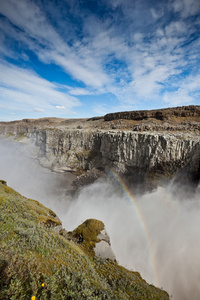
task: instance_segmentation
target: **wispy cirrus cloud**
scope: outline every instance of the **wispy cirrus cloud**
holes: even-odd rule
[[[192,103],[192,102],[195,96],[198,99],[200,99],[200,90],[199,85],[200,79],[200,75],[195,75],[197,76],[190,75],[183,79],[176,82],[174,82],[173,87],[174,85],[174,90],[170,92],[166,91],[163,95],[163,99],[167,104],[172,105],[180,105],[186,103]]]
[[[85,88],[70,88],[69,86],[69,92],[71,95],[80,96],[91,95],[95,93],[90,90],[88,90]]]
[[[94,95],[94,103],[96,103],[95,95],[110,93],[118,100],[118,107],[142,108],[147,103],[158,100],[160,106],[165,106],[167,102],[171,105],[181,104],[181,96],[184,104],[198,103],[198,91],[185,85],[183,90],[182,86],[185,81],[192,82],[193,78],[199,74],[199,52],[200,38],[198,33],[200,28],[200,20],[197,13],[200,7],[198,0],[169,0],[162,5],[157,1],[151,2],[144,0],[140,1],[136,0],[132,1],[128,0],[102,1],[95,4],[101,9],[102,13],[98,15],[98,10],[92,10],[80,1],[71,3],[63,2],[57,5],[52,1],[48,7],[37,1],[23,0],[19,1],[9,0],[1,0],[0,13],[5,16],[0,21],[0,29],[2,29],[2,39],[0,45],[1,54],[5,57],[6,49],[10,49],[7,56],[13,57],[14,52],[5,40],[5,36],[23,46],[16,54],[25,64],[29,57],[27,50],[31,51],[44,65],[57,65],[78,84],[71,87],[60,87],[67,100],[55,105],[68,107],[64,102],[70,103],[70,95],[78,97],[90,95]],[[101,107],[111,110],[117,107],[111,100],[108,106],[97,104]],[[59,83],[53,83],[53,91],[59,90]],[[31,102],[29,95],[24,94],[27,103]],[[59,18],[59,14],[64,14],[65,18]],[[40,85],[38,90],[42,93]],[[33,97],[32,102],[37,100]]]
[[[44,79],[40,77],[32,71],[23,69],[12,65],[13,64],[6,64],[1,62],[0,65],[1,72],[0,73],[0,88],[1,102],[4,103],[4,108],[12,108],[12,110],[17,109],[18,111],[19,105],[21,110],[29,111],[31,110],[39,112],[49,111],[50,112],[56,107],[56,103],[59,103],[60,107],[65,106],[69,113],[75,107],[81,104],[78,99],[65,93],[59,91],[59,86]]]
[[[0,12],[6,16],[12,23],[14,25],[23,30],[22,31],[18,31],[16,37],[24,43],[32,50],[36,53],[41,60],[46,63],[54,63],[61,66],[66,72],[68,72],[77,79],[82,81],[89,86],[101,87],[110,80],[103,71],[102,67],[92,55],[87,47],[79,47],[75,45],[71,48],[64,42],[62,38],[48,21],[43,13],[38,6],[35,5],[32,1],[22,0],[19,2],[12,0],[3,0],[0,8]]]

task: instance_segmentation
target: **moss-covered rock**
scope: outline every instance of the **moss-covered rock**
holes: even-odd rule
[[[76,228],[73,232],[69,232],[68,234],[76,243],[80,244],[80,247],[90,255],[94,256],[95,255],[99,257],[100,258],[107,258],[113,260],[115,260],[115,256],[111,248],[110,241],[110,239],[106,231],[105,226],[103,222],[95,219],[88,219],[82,224]]]
[[[73,235],[79,238],[81,235],[84,241],[90,242],[91,241],[95,242],[97,241],[97,237],[100,232],[104,229],[104,223],[98,220],[94,219],[89,219],[84,222],[84,223],[79,226],[73,231]]]

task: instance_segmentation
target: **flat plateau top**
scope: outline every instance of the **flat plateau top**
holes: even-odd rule
[[[170,132],[193,132],[196,134],[200,134],[200,106],[194,106],[190,106],[178,107],[165,109],[144,111],[137,111],[121,112],[110,114],[104,116],[91,118],[68,119],[60,118],[23,119],[18,121],[4,122],[0,122],[0,126],[6,126],[13,127],[17,126],[37,128],[42,128],[40,129],[49,128],[71,129],[106,130],[128,130],[140,132],[144,131],[157,132],[161,132],[165,131]]]

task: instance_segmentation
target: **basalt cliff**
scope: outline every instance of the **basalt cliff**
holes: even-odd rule
[[[38,150],[38,157],[43,165],[57,171],[73,171],[80,175],[79,182],[84,184],[93,180],[107,171],[111,170],[125,177],[127,181],[133,184],[141,183],[152,186],[169,179],[176,175],[179,179],[196,187],[198,184],[200,176],[200,106],[188,106],[174,108],[149,111],[125,112],[105,115],[107,116],[88,119],[65,119],[47,118],[35,120],[25,119],[20,121],[6,122],[0,122],[0,132],[3,137],[14,136],[16,140],[25,137],[33,141]]]

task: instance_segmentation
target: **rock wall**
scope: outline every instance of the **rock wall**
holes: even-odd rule
[[[57,128],[39,129],[29,126],[21,128],[15,126],[9,129],[5,126],[0,128],[2,133],[7,135],[13,133],[17,135],[23,134],[33,140],[38,149],[38,157],[42,165],[56,171],[64,171],[69,170],[81,172],[95,168],[100,170],[111,169],[121,174],[124,174],[132,180],[144,181],[146,177],[153,178],[157,174],[167,176],[171,176],[181,170],[186,170],[187,176],[199,180],[200,160],[200,138],[197,134],[181,133],[138,132],[130,131],[116,131],[94,130]]]
[[[35,140],[36,145],[39,149],[40,156],[42,159],[43,163],[54,169],[73,170],[88,170],[94,168],[100,169],[111,168],[120,173],[133,173],[136,171],[140,174],[155,172],[159,170],[162,172],[173,174],[178,170],[185,168],[187,165],[187,172],[192,173],[198,173],[200,157],[200,138],[196,135],[190,135],[178,133],[174,134],[170,133],[158,133],[122,131],[101,131],[67,130],[56,129],[52,130],[35,130],[28,136]]]

